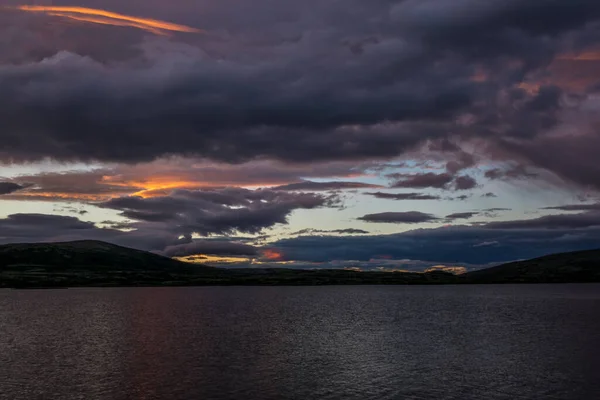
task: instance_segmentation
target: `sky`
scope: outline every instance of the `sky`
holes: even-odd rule
[[[0,243],[101,240],[193,262],[229,267],[347,268],[421,271],[438,265],[468,270],[552,253],[600,247],[600,3],[596,0],[265,0],[81,1],[39,0],[33,3],[0,0]]]

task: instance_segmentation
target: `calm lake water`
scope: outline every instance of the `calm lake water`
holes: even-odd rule
[[[600,285],[535,285],[408,287],[401,286],[145,288],[0,291],[0,399],[315,399],[555,399],[600,400]]]

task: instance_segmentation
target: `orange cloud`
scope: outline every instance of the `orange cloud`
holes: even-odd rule
[[[283,256],[283,254],[277,250],[275,249],[267,249],[263,251],[263,257],[271,261],[277,261],[282,260]]]
[[[131,195],[146,198],[160,196],[167,194],[173,190],[178,189],[197,189],[205,187],[211,187],[215,185],[205,184],[200,182],[177,179],[176,177],[157,177],[142,181],[126,181],[121,183],[113,182],[109,179],[105,181],[115,185],[129,187],[137,187],[142,189],[140,190],[131,194]]]
[[[194,190],[221,187],[263,188],[287,184],[300,180],[299,176],[330,177],[351,177],[360,174],[349,171],[350,165],[345,163],[333,164],[325,164],[313,166],[282,164],[275,162],[260,161],[237,165],[219,164],[206,161],[173,158],[133,165],[117,165],[91,170],[69,170],[45,173],[41,171],[30,175],[14,175],[10,180],[26,188],[2,197],[3,199],[18,200],[69,201],[94,202],[104,201],[117,197],[133,195],[146,198],[167,195],[174,190],[181,189]]]
[[[97,174],[89,174],[89,180],[85,180],[85,174],[70,174],[53,174],[26,176],[18,177],[15,181],[33,184],[29,187],[12,194],[3,196],[4,199],[21,200],[62,201],[75,201],[90,202],[105,201],[112,198],[126,195],[147,198],[167,195],[172,191],[178,189],[195,190],[205,188],[212,188],[220,186],[226,186],[233,183],[225,181],[225,185],[210,181],[199,181],[185,176],[179,177],[175,174],[161,175],[156,175],[146,178],[125,177],[119,174],[98,176]],[[258,185],[257,187],[271,186],[270,182]],[[233,185],[239,187],[241,182]]]
[[[122,22],[115,20],[106,18],[98,17],[92,17],[78,16],[62,13],[47,13],[51,16],[56,16],[66,18],[72,20],[84,22],[89,22],[104,25],[119,26],[132,27],[137,28],[148,31],[157,35],[161,35],[165,36],[167,33],[155,28],[150,27],[140,24],[133,22]]]
[[[16,9],[27,12],[36,12],[68,19],[105,25],[124,26],[141,29],[155,34],[164,35],[170,32],[203,33],[203,30],[183,25],[152,19],[120,14],[104,10],[81,7],[49,6],[25,5],[21,6],[17,6]]]

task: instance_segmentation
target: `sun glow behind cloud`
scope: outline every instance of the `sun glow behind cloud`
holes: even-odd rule
[[[273,249],[267,249],[263,251],[263,257],[268,260],[271,261],[281,261],[283,257],[283,254],[277,250]]]
[[[25,5],[14,7],[20,11],[43,13],[47,15],[79,21],[106,25],[130,27],[144,30],[159,35],[168,35],[168,32],[203,33],[203,30],[187,26],[164,21],[121,14],[104,10],[81,7],[49,6]]]

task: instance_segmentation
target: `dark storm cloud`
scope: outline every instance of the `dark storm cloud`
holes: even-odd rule
[[[131,221],[118,223],[104,222],[112,228],[98,228],[94,224],[71,217],[37,214],[16,214],[0,220],[1,243],[78,240],[83,239],[105,240],[117,244],[144,250],[161,252],[169,246],[176,246],[193,243],[186,247],[173,247],[168,250],[174,254],[201,247],[208,252],[211,245],[213,254],[221,254],[225,251],[249,251],[248,247],[209,241],[192,241],[192,234],[211,235],[243,233],[257,233],[276,224],[285,224],[293,210],[337,206],[337,199],[332,196],[323,196],[310,193],[295,193],[266,190],[253,191],[245,189],[227,188],[199,190],[175,190],[170,195],[150,198],[132,197],[121,197],[97,204],[102,207],[118,210]]]
[[[134,15],[139,14],[207,29],[210,35],[152,40],[126,29],[81,25],[64,28],[45,19],[0,13],[0,163],[43,159],[116,161],[130,164],[108,172],[112,180],[103,182],[105,170],[79,176],[22,177],[11,184],[35,184],[24,191],[4,194],[20,200],[26,195],[54,200],[86,194],[95,199],[139,192],[142,181],[165,170],[165,165],[136,170],[137,162],[167,155],[193,155],[223,162],[216,167],[196,169],[184,162],[169,171],[189,184],[197,183],[279,185],[279,191],[312,191],[354,188],[338,182],[286,184],[319,177],[333,180],[351,176],[349,165],[356,160],[376,160],[419,151],[425,142],[445,154],[436,173],[400,174],[393,188],[471,190],[479,184],[466,170],[489,158],[509,165],[485,172],[489,180],[537,179],[529,168],[546,169],[568,183],[600,190],[597,94],[589,83],[576,96],[564,82],[548,80],[548,68],[558,57],[599,43],[600,2],[579,0],[462,0],[348,1],[344,3],[312,0],[301,2],[255,0],[250,7],[238,0],[183,2],[169,5],[157,2],[81,0],[86,4]],[[192,232],[203,234],[254,233],[285,221],[294,209],[326,206],[329,201],[311,193],[312,198],[265,197],[250,199],[217,190],[199,197],[158,188],[155,199],[128,198],[102,204],[133,220],[134,234],[114,236],[144,249],[160,250]],[[499,222],[481,229],[494,230],[568,229],[594,225],[594,214],[571,216],[546,216],[539,220]],[[310,175],[305,169],[286,166],[313,163],[317,161],[344,160],[342,171]],[[371,193],[373,197],[400,200],[434,200],[438,196],[416,193],[397,194]],[[249,161],[260,163],[282,161],[261,169],[243,163],[236,171],[225,171],[224,165]],[[400,223],[404,217],[382,213],[361,217]],[[493,248],[480,243],[500,242],[496,233],[475,246]],[[476,157],[452,143],[469,144]],[[101,237],[108,233],[90,228],[89,233]],[[510,247],[506,254],[527,253]]]
[[[94,205],[119,211],[129,221],[117,222],[106,221],[102,224],[111,228],[98,228],[94,224],[71,217],[31,214],[16,214],[0,220],[0,242],[60,241],[84,239],[106,240],[112,243],[144,250],[160,252],[169,246],[176,246],[193,243],[186,247],[173,247],[168,250],[174,254],[201,247],[211,254],[222,254],[226,251],[232,252],[249,251],[248,247],[238,246],[228,243],[192,241],[193,234],[214,235],[245,233],[258,233],[277,224],[286,224],[289,216],[294,210],[324,207],[339,207],[339,201],[336,196],[310,193],[297,193],[264,189],[255,191],[238,188],[218,188],[197,190],[175,190],[167,195],[148,198],[132,196],[114,198]],[[209,251],[209,244],[214,249]]]
[[[126,40],[137,45],[124,60],[65,46],[55,47],[69,50],[50,57],[45,49],[43,61],[0,66],[2,134],[2,159],[19,161],[45,158],[134,162],[171,154],[194,154],[228,162],[260,158],[300,161],[382,158],[396,156],[429,139],[445,137],[459,131],[466,136],[479,135],[491,140],[499,134],[522,138],[556,125],[561,91],[551,86],[540,88],[536,96],[512,88],[529,72],[545,67],[558,52],[579,46],[580,36],[574,35],[600,16],[598,2],[546,0],[543,4],[523,1],[444,1],[365,2],[353,0],[343,6],[313,1],[296,4],[259,0],[243,13],[235,0],[201,5],[202,13],[191,12],[186,6],[166,8],[155,4],[112,4],[115,11],[159,17],[208,29],[209,35],[140,44],[138,36]],[[474,160],[459,158],[446,165],[452,175],[473,164]],[[494,80],[472,80],[478,65],[494,76]],[[470,114],[475,123],[457,127],[457,119]],[[18,33],[33,30],[25,23],[8,27]],[[509,94],[502,104],[497,99]],[[94,42],[102,41],[102,36],[96,35]]]
[[[21,190],[25,188],[25,186],[22,186],[16,183],[10,182],[0,182],[0,195],[3,195],[10,194],[17,191]]]
[[[165,196],[146,198],[133,196],[117,198],[98,204],[102,207],[121,211],[121,215],[130,219],[144,223],[157,224],[167,230],[171,229],[184,235],[190,235],[194,233],[205,235],[218,234],[230,234],[238,232],[249,233],[257,233],[276,224],[285,224],[289,215],[296,209],[310,209],[337,206],[337,198],[309,193],[292,193],[266,189],[253,191],[239,188],[225,188],[223,189],[188,190],[176,190]],[[139,226],[135,222],[132,226]]]
[[[430,214],[414,211],[407,212],[387,212],[372,214],[367,214],[357,219],[367,222],[378,223],[397,223],[412,224],[437,221],[438,218]]]
[[[378,88],[378,84],[356,80],[369,70],[362,64],[335,79],[322,80],[318,69],[303,71],[294,66],[307,64],[292,60],[252,65],[225,64],[201,58],[174,64],[165,58],[146,68],[121,67],[110,68],[70,53],[61,53],[43,63],[0,67],[2,117],[5,122],[2,137],[4,159],[23,160],[39,159],[48,156],[66,160],[142,161],[169,154],[192,154],[230,162],[237,162],[260,157],[299,161],[394,156],[428,138],[443,133],[417,120],[448,117],[470,103],[475,84],[462,77],[454,78],[450,71],[445,79],[437,77],[390,82],[388,88]],[[416,124],[397,126],[383,121],[412,121]]]
[[[402,260],[406,259],[427,261],[439,263],[466,264],[481,264],[505,262],[536,257],[551,253],[598,248],[600,237],[600,228],[572,229],[490,229],[479,227],[456,226],[432,229],[419,229],[397,234],[389,235],[350,237],[320,237],[308,236],[281,240],[273,244],[290,260],[317,262],[325,262],[333,260],[350,260],[367,261],[383,254],[389,259]]]
[[[526,51],[532,53],[528,57],[538,56],[548,49],[548,37],[555,37],[565,32],[572,31],[600,18],[600,7],[595,0],[576,0],[572,1],[554,0],[533,1],[515,0],[493,0],[482,2],[475,0],[448,1],[444,0],[410,0],[399,2],[392,10],[392,15],[403,31],[412,33],[422,39],[437,46],[443,45],[454,48],[462,48],[464,52],[476,57],[484,55],[527,56]],[[540,47],[532,47],[536,42]]]
[[[454,181],[454,189],[457,190],[469,190],[474,188],[477,187],[477,181],[473,178],[470,176],[465,175],[457,177]]]
[[[432,195],[424,193],[418,193],[414,192],[408,193],[393,193],[375,192],[370,193],[364,193],[367,195],[373,196],[380,199],[401,200],[438,200],[442,198],[440,196]]]
[[[306,182],[301,182],[278,186],[271,189],[275,190],[296,191],[319,191],[340,190],[349,189],[372,188],[380,188],[380,185],[371,184],[359,182],[346,182],[342,181],[320,182],[304,181]]]
[[[580,128],[580,135],[567,134],[551,137],[540,137],[515,143],[504,143],[504,145],[511,153],[524,158],[528,162],[542,168],[552,171],[565,180],[596,189],[600,189],[600,165],[597,161],[597,156],[600,149],[600,139],[597,134],[600,121],[597,117],[588,122],[585,126]],[[599,110],[600,106],[593,109]]]

